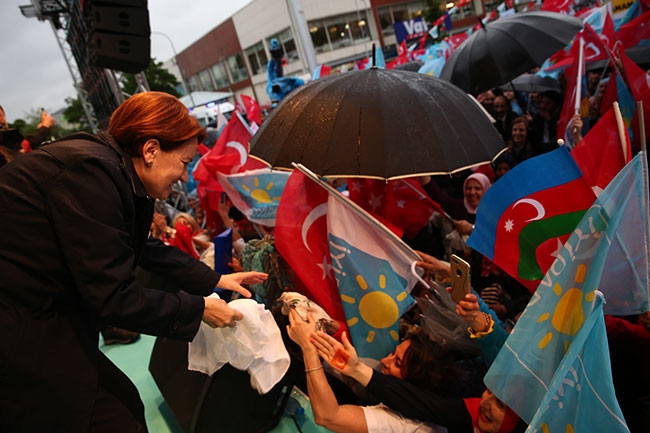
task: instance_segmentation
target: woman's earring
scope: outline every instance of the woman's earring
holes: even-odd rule
[[[149,160],[145,162],[146,167],[150,168],[152,166],[153,162],[152,160]]]

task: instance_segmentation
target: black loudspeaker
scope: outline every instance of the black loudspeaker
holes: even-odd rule
[[[91,63],[96,66],[125,72],[136,73],[146,68],[150,62],[150,33],[149,17],[146,0],[114,0],[110,1],[94,0],[85,0],[84,13],[90,30],[91,50]]]
[[[150,41],[149,37],[104,33],[96,32],[92,38],[92,50],[91,61],[93,65],[105,68],[117,70],[125,72],[136,73],[145,69],[148,65],[150,61]]]
[[[96,32],[107,32],[131,35],[146,36],[150,35],[149,19],[148,10],[145,8],[121,7],[108,7],[100,5],[96,5],[89,10],[92,27]]]

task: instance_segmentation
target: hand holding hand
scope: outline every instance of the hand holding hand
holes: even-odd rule
[[[289,319],[290,325],[287,326],[287,332],[292,341],[299,345],[303,351],[308,348],[313,347],[311,340],[312,335],[316,330],[316,323],[313,318],[311,313],[307,313],[307,323],[294,308],[289,309]]]
[[[251,295],[250,291],[243,287],[242,284],[259,284],[264,282],[268,278],[268,274],[260,272],[248,271],[250,272],[237,272],[235,273],[222,275],[217,284],[218,288],[237,292],[246,297],[250,297]]]
[[[212,328],[233,327],[235,326],[237,321],[243,319],[243,314],[237,310],[230,308],[224,300],[210,297],[206,297],[204,299],[205,305],[202,320]]]

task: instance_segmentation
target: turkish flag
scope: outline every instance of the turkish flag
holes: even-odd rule
[[[641,101],[643,106],[644,114],[645,132],[650,131],[650,75],[645,72],[621,51],[621,60],[627,79],[629,85],[629,89],[635,101]],[[639,141],[640,134],[638,112],[631,120],[634,144],[636,149],[641,149],[642,147]]]
[[[606,114],[602,117],[570,153],[582,171],[585,180],[592,188],[596,187],[600,191],[604,190],[609,183],[632,157],[630,141],[627,129],[623,127],[625,147],[622,146],[615,115],[614,108],[610,107]]]
[[[624,48],[628,48],[636,46],[642,39],[650,39],[650,11],[647,11],[625,24],[621,26],[616,34],[618,38],[621,42]]]
[[[212,149],[199,160],[192,175],[199,183],[196,190],[203,208],[217,210],[224,189],[218,182],[217,173],[232,174],[254,169],[266,167],[262,162],[253,158],[248,158],[249,144],[252,134],[245,122],[238,113],[234,113],[230,120],[221,133]]]
[[[331,262],[327,228],[327,205],[329,192],[297,170],[294,170],[286,184],[277,210],[274,236],[277,250],[290,266],[304,285],[294,288],[318,304],[335,320],[342,324],[337,334],[347,329],[346,320],[341,301],[336,280]]]
[[[400,179],[387,181],[376,179],[348,179],[349,198],[365,210],[377,218],[401,238],[401,233],[392,228],[393,225],[403,232],[408,239],[413,239],[426,224],[435,211],[443,213],[439,205],[431,199],[415,179]]]
[[[246,111],[245,113],[249,121],[250,122],[254,122],[258,125],[262,125],[261,109],[259,103],[253,98],[247,95],[243,94],[240,96]]]

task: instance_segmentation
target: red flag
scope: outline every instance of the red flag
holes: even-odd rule
[[[383,180],[373,179],[348,179],[349,198],[368,212],[385,220],[402,230],[408,239],[412,239],[424,227],[434,212],[443,213],[439,205],[431,199],[415,179],[400,179],[387,182]]]
[[[587,22],[584,27],[577,35],[569,51],[569,56],[573,59],[572,63],[566,70],[567,83],[565,96],[559,118],[557,130],[558,138],[568,141],[566,128],[575,113],[575,103],[578,79],[582,80],[581,87],[581,96],[580,111],[581,117],[586,118],[588,115],[588,96],[586,85],[586,69],[584,63],[589,58],[593,60],[601,58],[603,54],[607,57],[608,49],[599,36]],[[579,41],[581,37],[584,41],[584,49],[582,71],[581,77],[578,76],[580,57],[579,53],[580,45]]]
[[[328,192],[297,170],[294,170],[287,182],[280,201],[276,216],[275,237],[276,248],[304,284],[304,287],[297,287],[296,290],[308,297],[319,305],[334,319],[341,323],[341,328],[346,329],[346,320],[331,262],[327,229],[327,210]]]
[[[408,62],[408,50],[405,39],[398,45],[398,56],[394,59],[386,64],[386,69],[393,69],[397,66],[404,64]]]
[[[629,48],[635,46],[643,39],[650,39],[650,11],[647,11],[625,24],[621,26],[616,34],[618,38],[622,43],[624,48]]]
[[[626,147],[622,147],[614,110],[612,106],[607,112],[586,135],[570,153],[581,170],[585,181],[599,194],[632,157],[630,141],[625,127],[623,128]]]
[[[388,188],[386,181],[375,179],[362,179],[354,178],[347,181],[348,186],[349,198],[363,209],[374,216],[374,217],[388,228],[397,236],[401,238],[405,231],[386,219],[386,192]]]
[[[611,108],[613,103],[617,101],[618,96],[617,87],[617,81],[616,77],[617,73],[615,68],[610,75],[601,100],[600,115],[603,115]]]
[[[219,136],[215,144],[209,153],[205,154],[197,164],[193,173],[194,178],[198,181],[197,192],[203,206],[205,204],[204,208],[218,210],[218,205],[221,199],[221,193],[225,191],[218,182],[217,173],[232,174],[248,170],[265,167],[267,166],[256,159],[248,158],[249,144],[252,134],[250,130],[238,113],[233,113],[232,117]]]
[[[468,36],[467,32],[463,32],[450,36],[445,39],[450,46],[451,48],[451,52],[452,52],[465,41],[468,37]]]
[[[544,0],[541,9],[543,11],[562,13],[568,13],[571,9],[575,2],[572,0]]]
[[[629,85],[629,89],[636,101],[641,101],[643,105],[645,127],[645,131],[650,131],[650,76],[637,65],[621,51],[621,60],[627,80]],[[639,140],[640,133],[639,126],[638,115],[634,115],[632,119],[632,129],[634,137],[635,148],[640,150],[641,146]]]
[[[244,106],[246,110],[245,114],[250,122],[254,122],[258,125],[262,124],[261,110],[260,106],[256,100],[249,96],[244,94],[240,95]]]

